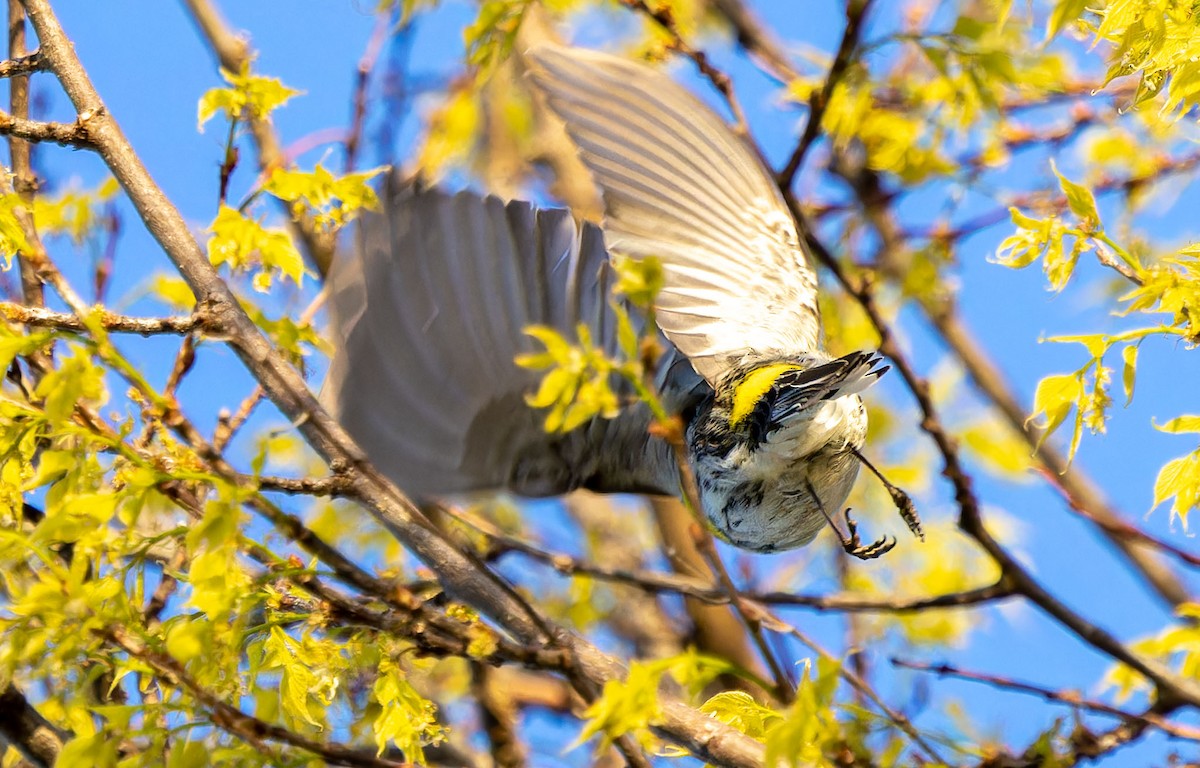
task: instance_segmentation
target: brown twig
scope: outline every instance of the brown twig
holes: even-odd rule
[[[40,52],[35,51],[27,55],[18,55],[10,53],[11,58],[0,62],[0,78],[9,78],[27,75],[44,70],[44,64]],[[10,25],[10,33],[12,28]]]
[[[1140,713],[1129,712],[1105,703],[1084,697],[1076,691],[1057,690],[1003,677],[965,670],[948,664],[937,664],[893,658],[889,660],[894,666],[936,674],[940,677],[950,677],[982,683],[993,687],[1037,696],[1049,702],[1110,716],[1129,722],[1143,722],[1177,738],[1200,742],[1200,728],[1170,721],[1163,717],[1163,712],[1151,710]]]
[[[91,148],[93,143],[88,130],[88,120],[84,116],[70,124],[51,122],[35,121],[0,112],[0,135],[4,135],[35,142],[50,142],[77,148]]]
[[[17,135],[10,134],[8,138],[14,189],[28,208],[37,189],[37,181],[32,169],[30,142]],[[43,63],[39,52],[26,57],[26,22],[24,12],[17,0],[8,0],[8,51],[9,59],[5,65],[36,58],[39,69]],[[13,119],[29,120],[29,83],[28,72],[22,72],[20,67],[14,66],[8,75],[12,79],[9,85],[10,93],[10,108]],[[44,306],[43,287],[34,265],[26,255],[18,254],[23,302],[31,306]]]
[[[132,317],[112,313],[105,310],[98,312],[96,319],[104,329],[111,332],[139,334],[145,336],[164,334],[190,334],[203,329],[206,320],[202,314],[157,318]],[[0,316],[9,321],[36,327],[49,328],[80,333],[88,332],[86,325],[76,314],[52,311],[43,307],[27,306],[10,302],[0,302]]]
[[[455,509],[454,517],[489,539],[492,551],[488,559],[494,559],[508,552],[517,552],[549,566],[564,575],[586,575],[598,579],[623,583],[646,591],[675,593],[713,604],[727,604],[731,599],[727,591],[713,586],[709,580],[683,574],[637,569],[623,569],[586,562],[566,554],[551,552],[504,532],[462,509]],[[957,592],[925,597],[888,597],[872,598],[856,594],[808,595],[777,591],[769,592],[741,592],[742,599],[761,606],[802,607],[824,612],[891,613],[915,613],[930,609],[974,606],[1014,597],[1015,591],[1002,579],[993,584]]]
[[[345,157],[344,172],[349,173],[354,170],[364,130],[367,107],[370,76],[387,39],[390,26],[390,20],[388,12],[381,12],[376,14],[376,22],[361,58],[356,67],[351,123],[345,139]]]
[[[239,429],[243,426],[259,403],[265,398],[265,391],[260,383],[256,385],[250,394],[244,399],[235,413],[231,414],[224,410],[219,415],[212,442],[214,448],[219,454],[223,452]]]
[[[784,167],[778,174],[777,182],[781,188],[790,188],[795,177],[810,147],[820,134],[821,122],[834,90],[845,74],[854,60],[854,54],[858,46],[872,0],[848,0],[845,13],[846,22],[840,44],[822,88],[812,93],[808,105],[808,115],[804,131]]]
[[[728,75],[712,65],[704,52],[694,48],[681,36],[669,7],[665,5],[652,9],[645,0],[620,0],[621,4],[648,17],[660,26],[671,38],[671,47],[694,62],[699,72],[712,83],[724,98],[734,119],[734,130],[744,138],[749,136],[748,125],[743,111],[733,89],[732,82]]]
[[[21,691],[10,683],[0,691],[0,745],[12,746],[28,763],[37,768],[52,768],[65,744],[71,738],[71,734],[57,727],[42,717]]]

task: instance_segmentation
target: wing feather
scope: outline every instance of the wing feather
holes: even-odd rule
[[[659,326],[709,384],[715,385],[730,368],[748,357],[805,355],[820,348],[820,328],[816,300],[816,277],[799,242],[793,222],[770,175],[750,148],[710,109],[670,78],[650,68],[596,52],[545,45],[530,50],[531,75],[565,125],[605,197],[604,233],[609,248],[638,258],[655,256],[663,260],[666,284],[659,298]]]
[[[523,329],[530,324],[546,324],[573,338],[577,324],[587,324],[596,343],[616,355],[615,320],[609,307],[611,272],[601,230],[589,224],[579,228],[566,210],[538,210],[526,203],[419,189],[393,182],[386,194],[386,211],[363,218],[356,256],[336,263],[329,282],[331,319],[337,348],[322,397],[376,464],[410,494],[429,495],[506,487],[531,496],[561,493],[581,485],[609,491],[670,491],[675,478],[669,447],[648,437],[649,416],[644,407],[629,407],[616,420],[599,420],[566,436],[546,436],[541,415],[526,405],[523,398],[538,384],[539,374],[515,366],[514,356],[535,350]],[[700,379],[671,347],[660,371],[660,382],[676,406],[704,395]]]

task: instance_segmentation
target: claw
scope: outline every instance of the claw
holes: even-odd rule
[[[850,508],[846,508],[843,515],[848,531],[848,535],[842,533],[830,515],[825,510],[811,484],[806,482],[808,492],[837,536],[844,551],[848,554],[863,560],[875,559],[890,551],[898,544],[894,537],[886,535],[869,545],[863,545],[859,536],[857,523],[852,517]]]
[[[857,524],[851,515],[851,511],[848,507],[843,514],[849,532],[849,536],[841,540],[843,548],[846,553],[863,560],[875,559],[890,551],[896,546],[897,542],[895,538],[887,535],[866,546],[862,545],[857,528]]]

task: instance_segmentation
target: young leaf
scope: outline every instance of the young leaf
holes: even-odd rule
[[[1056,37],[1066,26],[1075,22],[1087,8],[1089,0],[1057,0],[1048,20],[1045,40],[1049,41]]]
[[[247,269],[257,261],[264,269],[255,274],[254,289],[264,292],[269,288],[271,270],[276,270],[299,285],[306,271],[300,254],[293,244],[289,235],[282,230],[265,228],[258,222],[248,218],[235,209],[222,205],[217,216],[209,230],[212,234],[207,246],[208,256],[214,267],[228,262],[234,270]]]
[[[1152,509],[1158,506],[1168,499],[1174,497],[1171,509],[1171,514],[1180,518],[1186,527],[1188,513],[1200,503],[1200,450],[1170,461],[1162,467],[1156,479]]]
[[[1039,440],[1039,445],[1065,421],[1071,410],[1084,396],[1083,382],[1078,374],[1061,374],[1048,376],[1040,381],[1035,392],[1033,410],[1030,419],[1043,414],[1046,419],[1038,426],[1044,431]]]
[[[1093,193],[1086,187],[1068,179],[1058,171],[1055,161],[1051,160],[1051,168],[1059,180],[1061,188],[1067,199],[1069,208],[1081,221],[1083,230],[1090,232],[1097,232],[1102,231],[1099,213]]]
[[[204,125],[219,112],[224,112],[230,120],[256,120],[266,118],[271,112],[302,92],[284,86],[280,79],[250,74],[247,63],[240,72],[236,74],[222,68],[219,73],[231,87],[210,89],[201,97],[198,107],[198,130],[203,131]]]
[[[1139,347],[1135,344],[1129,344],[1122,350],[1123,366],[1123,370],[1122,379],[1124,391],[1126,398],[1126,407],[1130,404],[1133,398],[1135,382],[1137,358]]]
[[[1160,431],[1173,434],[1188,433],[1200,433],[1200,415],[1184,415],[1172,419],[1161,425],[1155,423],[1153,426]]]
[[[610,680],[605,683],[602,693],[583,714],[588,720],[575,743],[581,744],[597,734],[601,737],[597,751],[602,752],[623,735],[631,733],[644,743],[650,741],[649,726],[661,724],[663,716],[658,695],[658,687],[666,668],[662,663],[632,661],[626,681]]]

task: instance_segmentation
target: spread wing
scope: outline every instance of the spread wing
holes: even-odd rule
[[[610,250],[636,257],[658,256],[665,266],[666,284],[657,305],[659,327],[711,385],[746,355],[791,357],[819,348],[820,328],[816,302],[816,278],[797,237],[794,222],[769,174],[756,156],[711,109],[665,75],[644,66],[596,52],[542,45],[527,53],[533,64],[531,75],[565,125],[602,192],[605,203],[604,236]]]
[[[526,203],[420,189],[392,182],[382,213],[365,216],[360,226],[357,254],[336,264],[329,279],[330,309],[336,353],[321,397],[380,469],[410,494],[427,495],[505,487],[530,496],[558,494],[581,486],[598,490],[671,492],[676,474],[667,447],[647,435],[649,416],[642,407],[627,407],[617,419],[594,421],[565,436],[549,436],[541,429],[544,415],[525,404],[524,396],[536,388],[540,374],[514,365],[515,355],[537,351],[522,329],[531,323],[552,326],[573,339],[578,322],[587,323],[595,341],[616,354],[615,325],[609,309],[611,272],[599,229],[589,224],[579,228],[566,210],[538,210]],[[690,398],[690,388],[702,383],[673,349],[660,367],[667,392]]]

